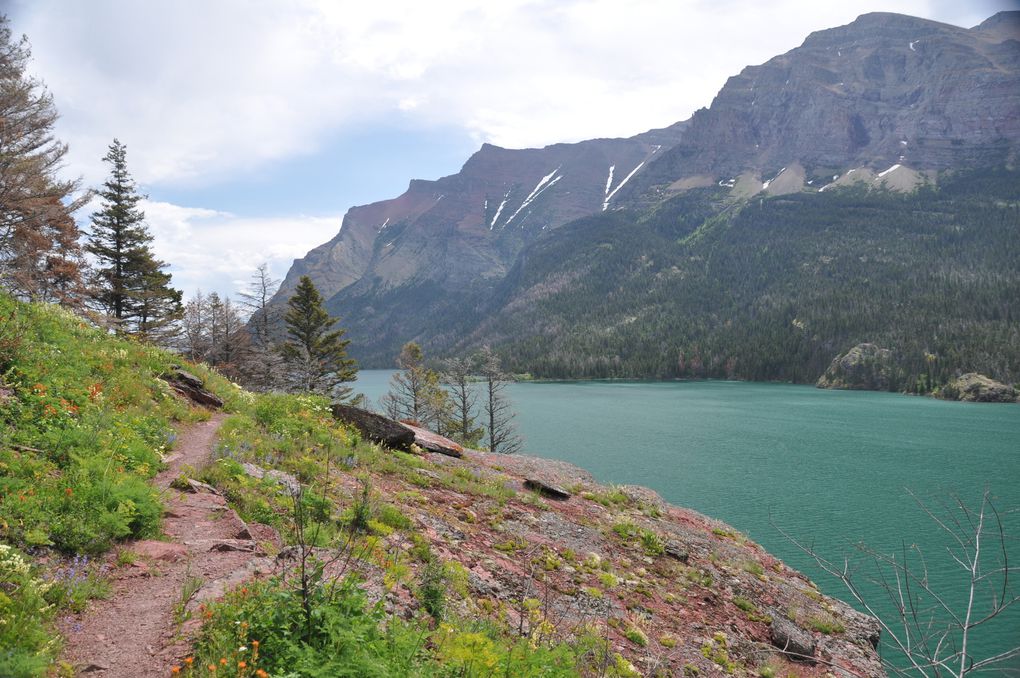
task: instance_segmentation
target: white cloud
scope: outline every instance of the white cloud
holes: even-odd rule
[[[778,0],[765,3],[736,0],[503,0],[449,0],[437,4],[418,0],[251,2],[243,0],[155,0],[141,3],[130,0],[25,0],[16,7],[17,28],[31,36],[36,70],[48,84],[63,116],[60,133],[72,146],[71,165],[93,183],[105,174],[99,161],[112,137],[119,136],[131,149],[133,172],[142,184],[199,184],[315,150],[326,139],[387,114],[399,114],[421,125],[461,126],[480,140],[515,148],[599,136],[628,135],[683,119],[709,102],[728,76],[798,45],[810,31],[842,24],[869,10],[897,11],[967,24],[976,11],[940,0],[860,0],[852,4]]]
[[[158,258],[171,263],[172,285],[184,291],[186,299],[199,290],[233,294],[245,288],[257,265],[267,262],[274,277],[282,278],[293,260],[334,235],[340,224],[340,216],[298,216],[291,218],[247,218],[213,210],[181,206],[163,202],[143,201],[141,206],[146,215],[146,221],[154,237],[153,248]]]

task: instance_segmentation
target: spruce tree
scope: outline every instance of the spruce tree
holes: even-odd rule
[[[323,306],[323,299],[309,276],[303,276],[288,303],[288,309],[285,315],[287,338],[281,349],[288,368],[288,381],[292,390],[316,393],[329,396],[335,401],[349,400],[353,389],[345,384],[355,381],[357,372],[354,360],[347,357],[346,348],[350,342],[343,339],[344,329],[330,330],[340,320],[330,316]]]
[[[125,146],[115,139],[103,160],[111,164],[111,175],[98,192],[102,202],[101,209],[91,216],[91,230],[86,248],[96,259],[96,278],[92,297],[112,319],[118,333],[137,335],[150,339],[161,337],[182,314],[181,293],[169,286],[171,275],[165,272],[166,264],[156,259],[149,245],[153,239],[144,220],[145,216],[139,205],[144,196],[138,193],[136,186],[127,169]]]

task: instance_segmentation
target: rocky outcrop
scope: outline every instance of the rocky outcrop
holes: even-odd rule
[[[176,392],[195,404],[214,409],[221,409],[224,404],[223,400],[205,388],[204,383],[200,378],[181,368],[177,368],[161,376]]]
[[[836,389],[889,391],[896,389],[896,369],[891,351],[869,343],[861,343],[834,359],[827,370],[818,380],[816,384],[817,388]]]
[[[335,404],[332,408],[332,415],[338,420],[352,425],[366,438],[387,448],[407,451],[415,441],[415,433],[405,425],[378,414],[356,407]]]
[[[404,422],[400,422],[402,425],[411,430],[414,435],[414,443],[421,448],[428,451],[458,458],[462,457],[464,453],[464,448],[459,444],[445,437],[428,430]]]
[[[1016,388],[992,379],[984,375],[975,373],[966,373],[955,379],[938,392],[938,397],[949,400],[972,402],[1016,403],[1020,397]]]
[[[787,619],[781,611],[773,609],[769,611],[772,619],[770,627],[770,639],[773,645],[785,654],[798,661],[813,661],[817,644],[811,632],[801,628],[791,620]]]

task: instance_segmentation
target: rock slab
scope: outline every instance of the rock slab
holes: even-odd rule
[[[357,407],[335,404],[332,408],[332,413],[335,419],[350,424],[359,430],[364,437],[387,448],[407,451],[415,441],[415,433],[408,427],[398,422],[378,414]]]
[[[459,458],[463,457],[464,453],[464,448],[459,444],[445,437],[423,428],[401,422],[404,426],[412,431],[414,435],[414,443],[423,449],[448,456]]]

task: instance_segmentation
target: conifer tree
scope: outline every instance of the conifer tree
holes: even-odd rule
[[[438,373],[426,366],[423,350],[416,342],[407,342],[396,359],[400,370],[391,377],[390,391],[383,399],[383,407],[391,418],[409,421],[430,428],[443,435],[447,432],[451,414],[449,397],[441,387]]]
[[[81,272],[83,265],[78,239],[80,235],[72,215],[88,198],[87,194],[74,197],[79,182],[62,180],[56,177],[68,148],[53,136],[53,128],[58,117],[51,96],[40,82],[26,74],[30,53],[27,38],[14,39],[5,16],[0,15],[0,284],[21,297],[77,305],[82,297]]]
[[[451,415],[449,419],[447,435],[467,447],[476,447],[485,434],[485,428],[478,425],[476,414],[477,393],[471,379],[477,365],[474,361],[466,358],[454,358],[443,362],[440,379],[447,391],[450,404]]]
[[[346,348],[350,341],[343,339],[345,329],[330,330],[340,320],[331,316],[323,307],[322,297],[309,277],[302,276],[293,296],[288,300],[288,310],[284,318],[286,324],[287,338],[281,349],[288,368],[288,379],[290,388],[295,391],[304,391],[330,396],[335,401],[344,401],[352,395],[352,387],[344,385],[355,380],[357,372],[354,360],[347,357]]]
[[[127,169],[125,146],[115,139],[103,160],[111,164],[111,175],[98,192],[102,202],[101,209],[92,215],[92,228],[86,248],[96,259],[96,277],[93,298],[112,319],[117,333],[140,335],[149,339],[160,338],[181,315],[181,293],[169,286],[171,275],[165,272],[166,264],[156,259],[149,245],[153,239],[144,220],[145,216],[139,205],[144,196],[138,193],[136,186]]]

